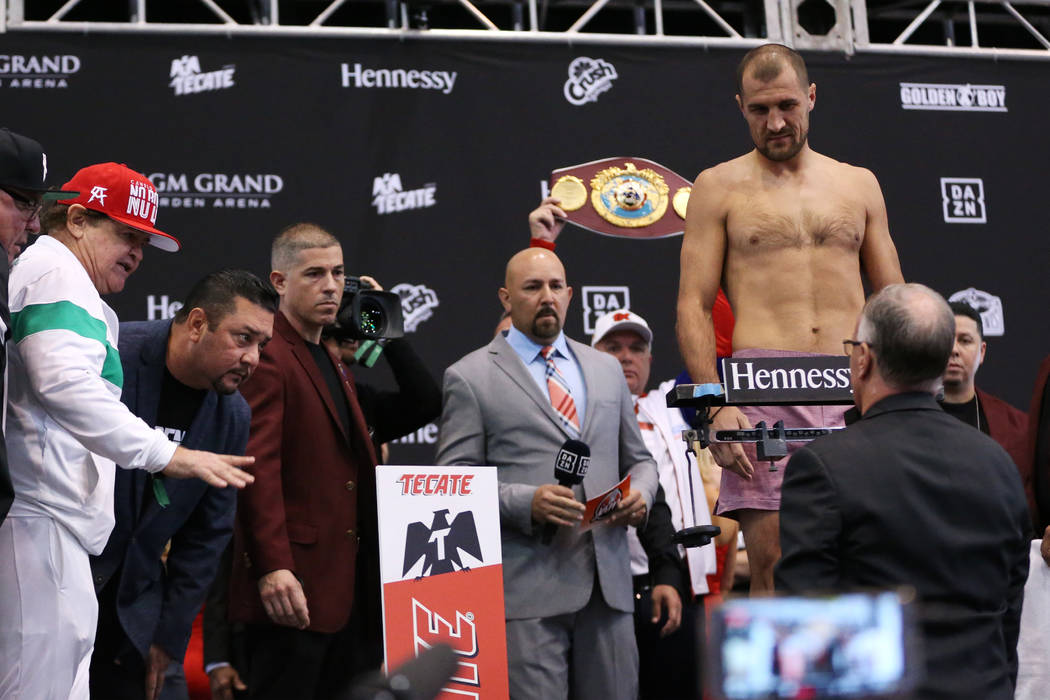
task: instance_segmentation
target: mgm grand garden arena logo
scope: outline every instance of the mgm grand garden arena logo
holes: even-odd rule
[[[912,110],[1001,112],[1008,112],[1005,104],[1006,88],[1002,85],[940,84],[934,83],[907,83],[901,82],[900,88],[901,109]]]
[[[81,59],[74,55],[51,55],[47,56],[27,55],[14,55],[0,54],[0,87],[36,89],[63,88],[68,87],[68,79],[81,69]]]
[[[283,190],[283,177],[270,173],[246,174],[209,173],[188,174],[184,173],[151,173],[149,177],[160,196],[160,206],[176,208],[212,208],[263,209],[271,207],[271,198]]]

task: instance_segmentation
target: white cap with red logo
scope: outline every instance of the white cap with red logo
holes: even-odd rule
[[[597,319],[591,345],[595,346],[609,333],[617,331],[630,331],[639,334],[648,345],[652,345],[653,335],[648,323],[639,315],[627,309],[610,311]]]

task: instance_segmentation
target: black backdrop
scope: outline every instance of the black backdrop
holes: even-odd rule
[[[745,152],[752,145],[733,101],[733,71],[742,51],[669,48],[376,40],[20,33],[0,35],[0,96],[6,126],[39,139],[48,151],[52,184],[60,184],[83,164],[115,159],[154,177],[163,198],[158,225],[182,238],[184,250],[171,256],[152,248],[123,293],[109,300],[124,320],[162,317],[201,274],[221,266],[239,266],[267,274],[269,241],[282,225],[307,219],[328,227],[342,239],[349,272],[375,275],[388,289],[402,282],[421,320],[411,338],[435,373],[489,339],[500,310],[496,295],[506,257],[527,243],[526,215],[542,195],[541,183],[554,168],[611,156],[640,156],[655,160],[691,179],[702,168]],[[873,170],[882,185],[905,276],[947,294],[973,287],[1000,298],[1005,312],[1005,336],[992,339],[979,384],[1025,408],[1038,361],[1050,348],[1046,309],[1050,247],[1047,243],[1046,106],[1050,63],[813,53],[807,56],[819,96],[810,124],[814,149]],[[622,304],[626,286],[631,307],[648,318],[656,333],[653,382],[676,374],[680,365],[673,333],[679,239],[641,240],[604,237],[569,226],[558,247],[576,291],[567,326],[569,335],[585,340],[584,305]],[[921,95],[958,107],[959,100],[978,109],[912,109],[903,103],[901,83],[934,84]],[[941,178],[978,179],[984,201],[943,202]],[[395,445],[394,461],[427,463],[435,433],[433,428],[414,437],[424,446]],[[565,97],[570,63],[583,56],[593,71],[576,76],[588,101],[575,105]],[[428,205],[380,213],[374,197],[401,186],[403,203]],[[212,89],[176,94],[172,74]],[[971,84],[1003,96],[1006,112],[981,109],[989,91]],[[358,373],[366,382],[389,383],[384,369]],[[614,287],[612,298],[599,290],[584,294],[583,287]],[[228,194],[215,196],[224,179]]]

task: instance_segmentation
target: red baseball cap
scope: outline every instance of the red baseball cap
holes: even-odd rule
[[[110,162],[85,167],[80,170],[61,189],[80,192],[77,197],[63,201],[63,204],[79,204],[87,208],[104,214],[116,221],[150,234],[149,244],[168,252],[177,252],[182,246],[174,236],[155,229],[155,225],[159,204],[159,198],[155,188],[148,178],[122,164]]]

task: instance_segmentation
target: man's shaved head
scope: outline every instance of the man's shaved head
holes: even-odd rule
[[[299,253],[304,250],[314,248],[327,248],[341,245],[339,241],[330,233],[316,224],[304,222],[290,225],[281,231],[273,242],[271,252],[271,269],[287,273],[295,264]]]
[[[794,70],[802,89],[807,89],[810,83],[805,62],[799,53],[788,47],[780,44],[771,43],[757,47],[746,54],[738,65],[736,76],[737,94],[743,94],[743,83],[745,75],[749,75],[763,83],[770,82],[778,78],[786,65]]]
[[[509,287],[513,275],[520,276],[532,270],[537,262],[544,264],[557,266],[563,279],[565,276],[564,267],[560,260],[554,252],[540,247],[532,247],[521,250],[508,261],[505,272],[505,286]]]

